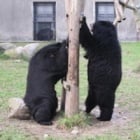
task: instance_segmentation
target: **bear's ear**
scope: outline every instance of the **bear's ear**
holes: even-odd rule
[[[68,46],[68,40],[69,42],[68,37],[67,39],[62,41],[61,46],[62,47],[68,48],[69,44]]]
[[[85,22],[86,22],[86,17],[84,15],[82,21]]]
[[[81,24],[86,23],[86,18],[87,17],[83,16],[80,18],[80,22]]]

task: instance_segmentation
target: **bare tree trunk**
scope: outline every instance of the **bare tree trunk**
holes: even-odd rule
[[[77,113],[78,113],[79,109],[79,38],[80,20],[80,15],[83,9],[84,4],[84,0],[70,0],[72,1],[65,0],[67,9],[66,13],[68,18],[68,27],[69,41],[69,45],[68,70],[66,86],[66,97],[65,108],[65,112],[66,116],[70,117],[71,116]]]

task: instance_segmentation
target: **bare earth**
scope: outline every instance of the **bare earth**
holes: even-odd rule
[[[43,136],[45,135],[57,138],[58,137],[65,139],[68,138],[68,139],[72,139],[76,137],[83,136],[87,136],[102,135],[106,133],[116,132],[114,133],[126,137],[129,132],[128,129],[132,129],[130,123],[137,119],[139,117],[140,113],[140,112],[130,112],[129,109],[120,109],[118,105],[116,105],[115,108],[113,116],[113,119],[109,122],[100,122],[96,120],[95,115],[97,116],[99,113],[98,107],[92,111],[93,120],[90,125],[85,128],[77,128],[78,130],[78,134],[73,134],[71,133],[72,129],[68,129],[68,130],[60,128],[58,128],[58,119],[60,118],[55,119],[52,126],[43,126],[38,124],[32,120],[26,120],[8,119],[7,116],[7,112],[1,112],[0,114],[1,118],[0,123],[0,131],[5,129],[8,128],[13,127],[17,129],[21,129],[21,130],[26,132],[27,134],[32,135],[34,136],[36,140],[40,139],[41,140],[45,137]],[[84,107],[82,105],[82,111]]]

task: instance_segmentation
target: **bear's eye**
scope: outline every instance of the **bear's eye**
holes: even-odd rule
[[[51,53],[50,52],[49,57],[52,58],[56,57],[56,53]]]
[[[48,57],[52,58],[56,56],[54,54],[49,54],[51,55]]]

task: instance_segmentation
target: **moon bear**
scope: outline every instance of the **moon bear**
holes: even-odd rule
[[[96,106],[99,106],[100,111],[100,115],[97,119],[101,121],[107,121],[111,120],[113,112],[115,99],[115,93],[118,86],[121,80],[122,73],[121,62],[121,48],[118,40],[116,28],[111,22],[105,21],[98,21],[93,24],[91,31],[89,29],[86,22],[86,17],[83,17],[81,24],[79,38],[81,44],[84,49],[85,49],[86,53],[85,57],[88,59],[88,90],[88,94],[85,102],[86,110],[87,113],[90,113],[92,109]]]
[[[32,58],[29,64],[27,80],[26,93],[24,99],[24,101],[28,108],[34,120],[39,123],[43,125],[48,125],[52,124],[52,120],[55,115],[58,104],[58,101],[55,89],[55,84],[61,79],[65,77],[67,72],[68,59],[67,48],[67,44],[65,40],[64,42],[58,43],[53,44],[46,46],[37,52]]]

